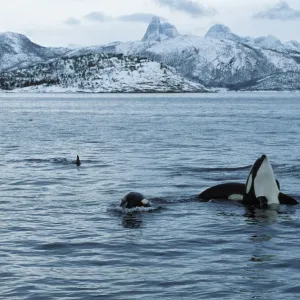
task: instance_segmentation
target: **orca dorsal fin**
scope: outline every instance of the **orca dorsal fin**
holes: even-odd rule
[[[76,165],[79,166],[81,165],[81,162],[79,157],[77,154]]]

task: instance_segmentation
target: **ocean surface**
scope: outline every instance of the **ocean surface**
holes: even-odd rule
[[[300,93],[219,93],[221,94],[143,95],[0,94],[0,299],[20,299],[173,299],[298,299],[300,291],[300,206],[281,206],[280,211],[252,209],[233,202],[213,202],[202,203],[195,200],[195,196],[209,186],[230,181],[245,182],[252,163],[263,154],[267,154],[283,191],[300,201]],[[141,192],[154,203],[152,209],[122,211],[119,206],[121,198],[129,191]],[[78,168],[74,163],[77,153],[83,164]]]

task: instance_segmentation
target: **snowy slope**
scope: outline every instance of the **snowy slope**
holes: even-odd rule
[[[286,42],[284,45],[286,49],[296,51],[300,53],[300,43],[296,41],[288,41],[290,42]]]
[[[116,53],[116,51],[115,50],[117,45],[122,44],[121,42],[114,42],[104,45],[98,45],[86,47],[78,48],[76,48],[67,52],[64,56],[69,57],[79,56],[83,55],[92,54],[98,54],[102,53],[105,54]]]
[[[128,57],[121,55],[91,54],[89,55],[67,58],[61,58],[45,64],[40,64],[30,67],[0,74],[0,88],[4,90],[31,91],[43,92],[48,91],[97,92],[207,92],[208,90],[201,85],[190,81],[179,75],[174,69],[160,63],[134,57]]]
[[[9,32],[0,34],[0,71],[27,66],[34,63],[42,62],[55,57],[65,54],[69,50],[64,48],[48,48],[40,46],[30,41],[26,36],[20,34]]]
[[[282,72],[284,73],[279,73],[273,74],[257,81],[254,85],[243,90],[252,91],[296,91],[296,90],[300,91],[300,73],[290,72]]]

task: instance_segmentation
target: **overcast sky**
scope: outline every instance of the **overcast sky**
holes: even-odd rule
[[[242,36],[250,36],[254,37],[271,34],[279,38],[283,41],[294,40],[300,41],[300,0],[287,0],[283,1],[271,0],[7,0],[0,0],[1,5],[0,16],[0,32],[10,31],[25,34],[36,43],[47,46],[90,45],[102,44],[114,41],[121,41],[138,40],[142,38],[146,30],[148,22],[154,15],[175,25],[181,34],[192,34],[203,36],[212,25],[219,23],[226,25],[235,33]]]

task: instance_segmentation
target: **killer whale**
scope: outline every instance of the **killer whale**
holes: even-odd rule
[[[120,205],[123,208],[129,208],[127,209],[138,207],[151,207],[151,202],[147,199],[145,198],[143,194],[136,192],[131,192],[127,194],[122,198]]]
[[[198,199],[201,201],[208,201],[212,199],[234,200],[246,205],[251,205],[258,206],[262,208],[266,208],[270,205],[282,204],[289,205],[297,205],[298,203],[296,200],[280,191],[280,186],[279,182],[275,177],[272,167],[266,155],[263,155],[255,161],[249,173],[246,184],[233,182],[216,185],[207,189],[198,195]]]
[[[280,191],[280,184],[276,181],[272,166],[267,156],[263,155],[256,160],[251,169],[248,176],[246,183],[246,194],[253,198],[258,200],[261,208],[266,208],[270,206],[282,204],[291,205],[295,205],[299,203],[296,200]]]

